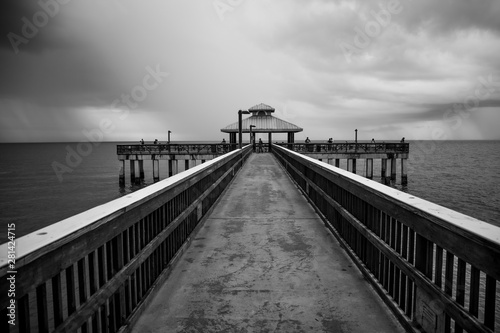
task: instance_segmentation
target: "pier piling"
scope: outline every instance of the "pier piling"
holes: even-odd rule
[[[401,182],[403,185],[407,185],[408,184],[407,167],[407,160],[406,158],[402,158],[401,161]]]
[[[386,158],[382,158],[381,161],[381,178],[384,179],[387,177],[387,160]]]
[[[168,175],[170,178],[173,174],[173,160],[168,160]]]
[[[153,181],[155,182],[159,181],[159,160],[155,159],[154,161],[153,159]]]
[[[373,159],[369,158],[371,159],[366,159],[366,170],[365,175],[366,173],[366,178],[371,179],[373,178]]]
[[[135,183],[135,160],[130,160],[130,173],[131,183]]]
[[[390,159],[391,163],[391,174],[390,179],[394,181],[395,179],[396,181],[396,172],[397,166],[396,168],[397,163],[397,159],[393,157],[393,158]]]
[[[120,186],[124,186],[125,184],[125,160],[121,160],[120,163],[119,180],[119,184]]]
[[[144,171],[144,165],[143,160],[138,160],[139,174],[139,178],[143,180],[145,178]]]

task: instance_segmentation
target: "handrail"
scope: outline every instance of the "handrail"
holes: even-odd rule
[[[344,143],[276,143],[280,146],[285,147],[293,151],[307,153],[380,153],[409,153],[409,143],[363,143],[348,142]]]
[[[492,332],[499,324],[500,313],[496,310],[500,296],[499,288],[500,272],[500,228],[359,176],[276,145],[271,150],[323,218],[326,224],[380,295],[408,330],[413,330],[415,326],[438,332],[449,332],[454,324],[456,333],[464,329],[468,332]]]
[[[224,154],[238,148],[238,144],[234,143],[220,143],[216,144],[198,143],[192,143],[190,144],[147,144],[125,145],[117,145],[117,155],[129,155],[131,154],[136,155],[166,154]]]
[[[59,222],[15,240],[16,250],[15,269],[6,257],[8,244],[0,245],[0,253],[4,256],[0,260],[0,313],[2,317],[3,332],[16,331],[64,332],[68,331],[117,332],[136,319],[148,301],[148,297],[167,275],[172,265],[189,242],[191,233],[198,229],[220,195],[228,185],[251,152],[251,146],[221,156],[138,191]],[[5,319],[14,318],[16,326],[9,325]],[[15,277],[13,286],[6,277]],[[15,309],[9,308],[11,302],[15,302]],[[14,295],[9,292],[9,288],[14,290]]]

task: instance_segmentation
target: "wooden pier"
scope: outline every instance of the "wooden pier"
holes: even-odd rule
[[[144,161],[151,161],[153,168],[153,179],[155,182],[160,180],[160,161],[166,161],[169,178],[179,172],[181,163],[184,170],[188,170],[191,167],[222,155],[237,148],[237,144],[223,144],[191,143],[189,144],[150,144],[128,145],[117,145],[117,153],[120,164],[119,181],[120,185],[125,185],[126,174],[126,161],[130,162],[130,180],[133,185],[139,183],[145,178],[144,169]]]
[[[407,162],[409,155],[409,143],[372,143],[347,142],[343,143],[307,143],[302,144],[294,143],[276,143],[280,146],[338,167],[340,167],[340,160],[344,159],[347,160],[347,170],[356,174],[359,160],[365,160],[365,176],[369,179],[373,179],[373,173],[374,159],[379,159],[381,162],[381,177],[384,182],[392,181],[396,180],[397,174],[397,160],[400,159],[400,168],[401,182],[404,186],[408,181],[407,166]]]
[[[316,318],[332,330],[356,331],[355,312],[370,324],[358,299],[325,306],[317,317],[315,297],[307,293],[310,269],[305,261],[293,261],[292,257],[310,253],[318,263],[325,261],[326,278],[321,278],[321,288],[334,297],[334,290],[346,287],[328,280],[333,275],[340,277],[351,272],[343,266],[333,265],[328,254],[333,249],[315,250],[320,238],[332,234],[360,272],[353,272],[351,280],[362,274],[407,332],[473,332],[492,333],[500,329],[500,228],[408,194],[277,145],[272,145],[267,157],[277,162],[282,167],[270,169],[264,159],[249,159],[253,152],[250,146],[234,150],[155,184],[17,239],[15,262],[8,256],[9,244],[0,245],[0,308],[2,332],[131,332],[169,277],[179,276],[180,262],[206,258],[206,265],[217,258],[220,270],[227,270],[222,281],[212,280],[203,290],[220,291],[235,302],[217,306],[214,298],[204,298],[211,308],[230,319],[231,310],[248,306],[247,298],[238,297],[248,291],[252,296],[252,309],[260,309],[261,322],[251,311],[242,311],[231,321],[215,323],[203,310],[191,312],[188,306],[180,316],[188,318],[198,331],[229,330],[237,325],[283,325],[280,331],[289,332],[292,327],[316,327]],[[261,222],[263,228],[270,228],[262,245],[269,250],[261,255],[277,253],[271,246],[283,249],[282,258],[293,266],[272,265],[266,260],[243,261],[259,254],[251,236],[236,237]],[[293,210],[278,200],[284,193],[266,181],[246,182],[236,181],[244,175],[250,180],[264,175],[284,180],[289,177],[307,200],[300,204],[295,200]],[[223,249],[200,245],[201,228],[223,228],[224,243],[234,237],[237,254],[224,260]],[[304,280],[305,301],[293,305],[293,297],[284,286],[298,286]],[[254,277],[248,284],[228,278],[238,273],[238,267],[249,267],[248,274]],[[224,200],[235,200],[230,206],[233,210],[223,222],[224,213],[213,213]],[[291,310],[312,315],[299,322],[289,321]],[[300,220],[298,211],[307,211],[310,203],[318,215],[307,215],[308,220]],[[239,190],[229,191],[233,184],[242,184],[250,194],[238,197]],[[271,289],[252,295],[252,281]],[[266,272],[265,279],[259,281],[259,270]],[[273,307],[265,296],[273,294]],[[341,306],[348,306],[347,312],[337,312]],[[202,277],[190,276],[188,282]],[[303,264],[298,271],[293,264]],[[283,216],[272,216],[274,210]],[[200,272],[201,266],[192,271]]]
[[[356,174],[359,160],[365,160],[365,178],[373,179],[374,158],[381,160],[381,178],[386,184],[397,179],[397,160],[400,159],[400,168],[401,182],[404,186],[408,182],[407,167],[407,160],[409,156],[409,143],[363,143],[348,142],[344,143],[311,143],[307,144],[293,143],[275,143],[280,146],[338,167],[342,159],[347,160],[347,170]],[[131,183],[139,183],[145,178],[144,169],[144,161],[152,163],[153,181],[159,181],[160,161],[165,161],[169,177],[178,173],[180,169],[179,164],[186,170],[195,165],[210,160],[237,148],[238,143],[217,144],[191,143],[189,144],[165,144],[117,145],[117,153],[120,166],[119,183],[124,186],[126,177],[126,160],[130,163],[130,177]],[[263,148],[264,153],[271,150],[268,141]],[[255,144],[252,148],[255,152]]]

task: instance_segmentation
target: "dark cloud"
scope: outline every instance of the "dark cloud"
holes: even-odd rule
[[[400,0],[404,7],[403,11],[397,16],[402,19],[396,19],[398,23],[404,26],[410,31],[417,33],[424,29],[432,33],[452,33],[456,31],[474,28],[482,30],[488,30],[500,32],[500,2],[497,0],[489,0],[475,1],[461,0],[445,1],[423,0],[418,1]]]
[[[75,43],[65,34],[60,11],[67,5],[60,4],[55,0],[51,1],[5,0],[0,3],[0,49],[4,49],[8,50],[14,54],[23,53],[39,53],[46,50],[71,47]],[[41,6],[40,3],[45,4],[45,8]]]

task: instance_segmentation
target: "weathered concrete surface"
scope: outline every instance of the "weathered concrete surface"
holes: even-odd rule
[[[399,332],[403,331],[331,235],[329,235],[321,220],[270,154],[253,154],[238,175],[173,271],[167,282],[161,289],[134,328],[134,332],[357,332]]]

